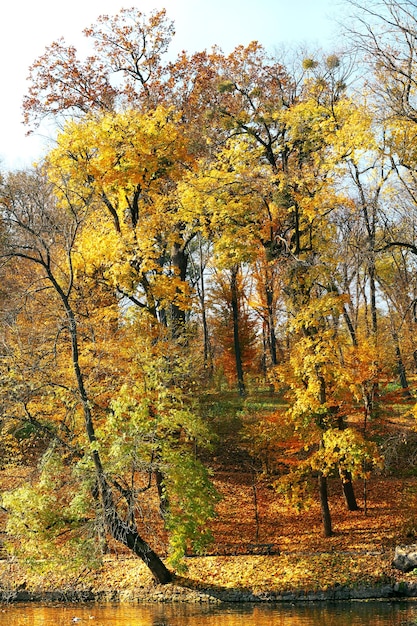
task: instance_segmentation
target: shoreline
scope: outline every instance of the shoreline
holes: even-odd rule
[[[206,556],[188,558],[185,573],[174,573],[172,582],[165,585],[155,583],[148,569],[142,561],[129,555],[107,555],[98,567],[70,570],[67,563],[39,562],[37,569],[29,569],[13,557],[0,561],[0,603],[101,603],[172,604],[176,603],[210,605],[233,603],[284,604],[378,600],[391,601],[417,600],[417,571],[406,573],[392,567],[393,549],[379,552],[349,553],[342,552],[308,553],[301,552],[267,556]]]
[[[65,603],[125,603],[148,604],[162,603],[211,604],[234,604],[239,603],[258,604],[262,603],[273,604],[290,604],[334,602],[369,601],[417,601],[417,582],[403,582],[383,583],[379,585],[351,587],[335,587],[331,589],[314,591],[288,591],[280,592],[264,590],[260,592],[238,589],[219,589],[201,588],[195,589],[178,584],[174,582],[166,585],[153,585],[135,590],[87,590],[65,589],[30,591],[23,589],[0,590],[0,604],[17,603],[52,603],[56,602]]]

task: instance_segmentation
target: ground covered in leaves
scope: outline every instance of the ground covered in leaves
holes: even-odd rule
[[[417,584],[417,573],[403,574],[391,566],[396,544],[417,543],[417,435],[414,429],[414,418],[401,419],[397,416],[386,426],[381,440],[388,443],[385,447],[386,467],[372,475],[368,481],[356,481],[355,490],[359,511],[347,512],[340,482],[336,477],[329,480],[329,496],[334,534],[329,538],[323,538],[320,510],[314,483],[310,508],[297,512],[290,508],[282,496],[274,488],[274,476],[263,473],[262,469],[234,439],[237,430],[229,422],[224,433],[220,432],[219,444],[206,460],[212,468],[215,485],[221,495],[216,518],[212,524],[214,542],[203,557],[189,553],[186,559],[186,571],[176,576],[174,585],[188,589],[237,590],[264,593],[324,591],[341,587],[353,588],[405,582]],[[114,544],[98,569],[69,573],[65,565],[46,574],[26,569],[3,550],[0,554],[0,589],[52,590],[63,589],[115,592],[131,592],[153,588],[151,576],[144,564]],[[164,544],[154,539],[159,532],[156,488],[149,509],[149,517],[141,530],[156,550],[164,554]],[[0,490],[9,489],[30,478],[32,468],[23,466],[11,466],[0,472]],[[5,514],[0,512],[0,532],[5,522]]]
[[[219,515],[213,526],[215,541],[208,556],[189,556],[186,560],[187,572],[177,577],[176,584],[192,589],[233,589],[255,592],[295,592],[324,591],[337,587],[372,586],[396,581],[417,582],[415,573],[404,574],[390,567],[396,543],[409,543],[413,541],[416,479],[401,479],[380,476],[372,479],[367,483],[367,509],[365,515],[362,498],[364,483],[356,483],[358,501],[362,509],[355,512],[346,511],[337,480],[330,482],[330,493],[334,530],[334,537],[322,538],[319,506],[314,505],[307,511],[297,513],[288,508],[280,497],[270,487],[268,479],[260,480],[256,486],[257,508],[254,501],[253,474],[218,472],[215,481],[224,498],[219,505]],[[92,592],[109,591],[135,591],[152,587],[152,579],[145,566],[138,560],[117,549],[105,556],[101,568],[68,575],[65,566],[52,573],[42,574],[23,569],[15,559],[6,556],[0,563],[0,578],[3,589],[49,590],[54,589],[87,589]]]

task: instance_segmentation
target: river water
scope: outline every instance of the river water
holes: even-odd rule
[[[417,625],[417,602],[347,602],[337,603],[294,605],[228,605],[216,606],[184,605],[131,605],[127,604],[115,605],[108,604],[102,605],[93,604],[61,605],[13,604],[0,606],[0,626],[68,626],[76,624],[83,626],[87,624],[91,626],[326,626],[404,626]]]

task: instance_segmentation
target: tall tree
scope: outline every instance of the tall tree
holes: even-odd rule
[[[9,373],[5,372],[5,399],[9,388],[14,389],[14,396],[6,401],[12,404],[15,398],[14,415],[24,415],[34,427],[45,425],[45,400],[60,420],[59,427],[49,426],[51,440],[72,451],[66,471],[84,477],[101,508],[101,518],[107,533],[139,556],[148,566],[157,580],[162,583],[171,581],[171,573],[139,531],[137,516],[137,496],[147,492],[136,485],[144,472],[153,473],[163,469],[163,488],[171,504],[167,522],[172,538],[172,555],[177,562],[192,533],[199,546],[204,541],[206,513],[211,515],[215,497],[204,470],[187,441],[195,439],[202,441],[209,436],[198,418],[197,407],[186,403],[179,389],[185,389],[186,370],[184,357],[175,369],[172,360],[162,368],[165,358],[155,345],[155,328],[147,319],[130,322],[127,308],[121,309],[111,281],[107,281],[98,250],[94,270],[90,259],[84,258],[82,234],[95,210],[70,189],[63,204],[62,188],[58,197],[42,172],[9,175],[2,188],[2,208],[3,222],[8,238],[1,258],[33,271],[21,274],[23,303],[29,293],[36,294],[32,308],[22,307],[12,325],[19,332],[30,369],[37,366],[25,389],[21,384],[22,396],[15,379],[20,380],[18,344],[9,354]],[[188,488],[185,493],[177,476],[188,476],[191,485],[198,484],[198,491]],[[19,491],[8,499],[11,517],[19,501]],[[37,340],[41,342],[32,357],[28,342]],[[35,315],[32,326],[28,325],[28,315]],[[143,344],[135,356],[139,341]],[[165,347],[170,337],[164,337]]]
[[[277,368],[276,377],[288,384],[290,407],[287,412],[287,418],[304,444],[308,456],[282,482],[296,493],[295,485],[303,482],[313,472],[317,474],[324,535],[329,536],[333,533],[327,490],[327,477],[337,469],[341,477],[348,507],[354,511],[357,507],[353,492],[346,489],[352,476],[362,476],[364,471],[363,461],[371,463],[376,454],[376,448],[367,442],[361,433],[345,421],[355,412],[356,397],[352,392],[355,379],[355,371],[349,367],[347,358],[341,358],[341,350],[346,349],[346,336],[341,332],[338,318],[342,315],[344,296],[322,292],[319,285],[311,283],[311,274],[304,277],[304,290],[309,291],[307,300],[290,326],[294,335],[294,343],[288,363]]]

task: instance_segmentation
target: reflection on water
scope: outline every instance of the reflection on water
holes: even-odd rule
[[[4,605],[0,610],[0,626],[73,626],[74,624],[96,626],[269,626],[401,626],[417,624],[417,603],[353,602],[343,603],[295,606],[277,605],[273,606],[257,605],[230,605],[218,607],[194,605],[78,605],[54,605],[42,606],[34,604],[20,604]]]

